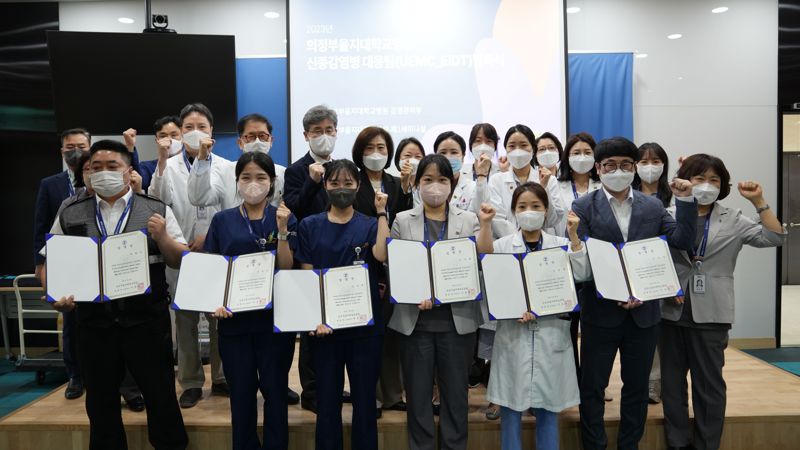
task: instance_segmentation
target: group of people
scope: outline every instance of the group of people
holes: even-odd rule
[[[622,387],[618,449],[636,449],[643,434],[652,383],[659,371],[666,440],[671,448],[719,449],[725,413],[724,351],[734,316],[733,272],[741,246],[780,246],[786,234],[755,181],[740,181],[735,189],[754,205],[756,218],[718,203],[731,193],[731,178],[722,160],[709,154],[696,154],[680,159],[677,174],[670,173],[667,153],[657,144],[636,145],[622,137],[597,142],[585,132],[569,136],[564,146],[551,132],[536,137],[528,125],[513,125],[501,139],[491,123],[475,124],[467,140],[453,132],[441,133],[428,151],[413,137],[395,144],[390,134],[379,126],[362,129],[353,145],[351,159],[332,159],[338,124],[336,112],[323,105],[312,107],[302,119],[308,153],[285,169],[268,156],[274,136],[270,121],[257,113],[240,118],[238,126],[240,158],[232,162],[214,153],[213,116],[203,104],[189,104],[179,114],[155,121],[158,160],[139,162],[133,129],[124,132],[124,143],[111,140],[93,142],[85,129],[64,131],[61,151],[69,169],[42,182],[37,205],[36,238],[37,273],[46,281],[44,233],[96,236],[148,228],[152,292],[113,302],[76,304],[71,296],[58,299],[53,306],[65,314],[64,347],[70,381],[65,395],[74,398],[85,388],[92,448],[126,448],[119,404],[120,391],[129,403],[138,397],[147,411],[150,442],[156,449],[183,449],[188,442],[179,407],[193,407],[203,396],[204,377],[198,349],[198,312],[175,312],[180,400],[176,394],[169,305],[185,250],[234,256],[274,250],[278,269],[321,269],[367,263],[374,325],[334,331],[322,324],[299,338],[300,406],[316,413],[316,449],[343,448],[342,402],[353,404],[351,443],[354,449],[378,449],[377,421],[383,408],[406,411],[410,449],[463,449],[467,447],[469,371],[476,356],[492,360],[486,398],[499,408],[502,449],[521,449],[521,418],[528,412],[536,416],[536,448],[559,448],[558,412],[580,404],[583,449],[604,449],[608,444],[604,422],[605,392],[616,355],[620,355]],[[518,320],[489,321],[485,301],[437,305],[428,299],[417,305],[391,304],[387,268],[387,238],[432,241],[475,236],[479,253],[522,253],[567,245],[580,304],[580,314],[538,317],[521,310]],[[287,405],[299,399],[287,386],[297,334],[274,332],[272,310],[233,313],[221,306],[210,318],[212,393],[230,396],[233,449],[288,448]],[[667,239],[685,296],[647,302],[600,299],[592,280],[592,268],[582,237],[618,243],[662,236]],[[257,391],[264,397],[263,442],[257,434]],[[689,425],[687,372],[692,375],[693,427]],[[350,392],[343,391],[346,369]],[[400,177],[388,173],[393,164]]]

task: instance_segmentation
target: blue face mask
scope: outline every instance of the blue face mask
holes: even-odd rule
[[[462,159],[458,158],[452,158],[448,157],[449,162],[454,173],[454,174],[460,171],[462,167]]]

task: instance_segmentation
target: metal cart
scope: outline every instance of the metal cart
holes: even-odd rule
[[[43,384],[45,380],[46,372],[59,369],[64,371],[63,353],[58,351],[52,351],[35,358],[28,357],[26,352],[25,339],[25,334],[54,334],[59,335],[63,332],[57,329],[24,329],[24,317],[36,315],[46,317],[57,317],[59,313],[45,304],[48,307],[37,309],[24,309],[22,296],[19,284],[20,280],[36,278],[34,274],[26,274],[15,277],[13,281],[13,286],[16,297],[20,352],[17,358],[16,365],[16,371],[36,371],[36,380],[38,384]]]

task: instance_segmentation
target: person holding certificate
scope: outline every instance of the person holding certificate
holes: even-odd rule
[[[668,446],[678,448],[719,449],[723,430],[726,402],[726,386],[722,372],[729,331],[734,321],[734,268],[743,245],[761,248],[781,246],[788,234],[764,198],[761,184],[751,181],[739,182],[737,187],[740,195],[751,203],[759,217],[757,221],[745,215],[739,210],[726,207],[718,202],[730,193],[730,175],[721,159],[707,154],[697,154],[686,158],[677,173],[678,177],[691,180],[693,194],[698,203],[697,233],[690,251],[673,251],[673,259],[685,296],[665,301],[662,306],[662,328],[660,338],[661,367],[665,433]],[[691,374],[694,427],[689,428],[687,372]]]
[[[498,320],[492,356],[492,369],[487,392],[488,401],[501,406],[501,449],[521,449],[521,413],[532,408],[536,417],[536,449],[559,449],[558,413],[579,403],[578,383],[573,357],[567,350],[571,345],[569,321],[555,315],[537,318],[529,311],[520,311],[520,320]],[[542,229],[549,202],[546,190],[540,184],[528,182],[515,189],[512,198],[512,205],[520,231],[494,241],[492,252],[520,254],[538,250],[569,246],[569,257],[575,280],[579,282],[590,278],[591,273],[585,248],[577,234],[579,219],[574,213],[569,212],[568,229],[569,239],[545,233]],[[480,210],[481,235],[491,233],[490,225],[494,214],[493,208],[487,207]]]
[[[621,449],[636,449],[643,434],[647,413],[649,373],[651,369],[661,315],[658,301],[643,302],[632,299],[620,302],[599,297],[594,281],[584,282],[579,294],[581,313],[581,355],[580,406],[583,449],[605,449],[608,444],[604,421],[604,395],[617,351],[619,351],[623,381],[621,401],[621,416],[617,446]],[[635,144],[623,137],[602,140],[594,150],[595,164],[603,187],[574,201],[571,208],[580,220],[578,235],[614,243],[620,243],[664,236],[671,247],[690,250],[695,235],[697,212],[689,181],[676,178],[671,183],[672,192],[677,198],[675,220],[664,208],[661,201],[631,188],[638,151]],[[617,280],[602,280],[606,283],[626,284],[628,280],[621,278]]]
[[[123,143],[110,140],[102,140],[92,144],[90,184],[96,195],[75,202],[64,208],[54,229],[55,234],[90,237],[99,240],[105,237],[108,244],[114,235],[147,230],[146,242],[149,265],[144,271],[149,275],[150,289],[141,294],[119,299],[96,302],[77,302],[74,295],[60,297],[52,306],[59,311],[75,311],[77,316],[79,359],[87,391],[86,408],[90,423],[90,449],[124,448],[126,439],[119,404],[119,390],[123,371],[126,366],[142,392],[147,409],[148,433],[152,446],[161,449],[184,449],[188,441],[176,396],[168,296],[164,264],[177,268],[180,264],[182,253],[188,249],[177,221],[171,209],[160,201],[132,192],[130,187],[131,155]],[[92,261],[76,261],[73,255],[56,255],[47,253],[48,267],[52,267],[51,277],[65,278],[63,273],[56,273],[55,267],[75,266],[89,268],[97,265],[97,252],[91,254]],[[131,251],[139,253],[143,250],[123,243],[119,246],[107,246],[105,255],[112,259]],[[125,287],[105,282],[103,287],[106,292],[113,292]],[[75,286],[76,292],[84,286]]]
[[[434,306],[430,298],[418,304],[396,304],[388,326],[402,335],[400,343],[401,362],[406,390],[409,447],[414,450],[433,448],[436,442],[436,433],[431,402],[433,391],[433,380],[436,373],[441,398],[440,443],[442,448],[455,449],[466,448],[468,425],[468,372],[474,353],[476,331],[482,320],[479,302],[471,301]],[[427,155],[420,162],[414,183],[420,194],[422,205],[399,214],[392,226],[391,238],[428,242],[475,236],[479,229],[478,219],[474,213],[456,208],[448,208],[448,201],[455,185],[452,167],[448,159],[441,155]],[[426,280],[401,280],[393,279],[392,283],[420,283]],[[486,242],[479,242],[479,249],[491,248],[491,235]]]
[[[298,248],[295,257],[303,269],[324,269],[367,264],[374,325],[334,330],[323,324],[318,325],[311,341],[316,383],[316,449],[341,449],[343,445],[341,410],[345,368],[348,374],[353,407],[351,443],[353,449],[377,449],[376,388],[380,370],[383,327],[377,272],[382,262],[386,260],[386,243],[389,233],[386,209],[387,194],[376,191],[374,203],[377,219],[357,212],[353,207],[359,187],[359,174],[357,166],[349,160],[334,160],[324,165],[324,188],[331,205],[327,211],[304,218],[298,227]],[[338,318],[328,317],[328,321],[339,322]]]
[[[273,333],[273,312],[270,308],[233,313],[221,306],[213,315],[219,319],[219,349],[231,393],[232,449],[262,448],[257,431],[257,391],[261,392],[264,399],[264,448],[288,448],[287,388],[289,371],[294,355],[296,333]],[[241,155],[235,167],[238,195],[244,200],[239,207],[223,210],[213,217],[204,244],[204,251],[227,256],[238,256],[277,250],[276,269],[291,269],[293,264],[293,252],[296,247],[295,229],[297,222],[283,203],[277,208],[270,204],[276,178],[275,165],[267,154],[259,152],[248,152]]]

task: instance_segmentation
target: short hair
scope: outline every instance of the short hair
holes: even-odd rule
[[[112,151],[121,154],[122,158],[128,166],[132,165],[132,154],[124,144],[118,141],[106,139],[95,142],[91,147],[89,153],[92,158],[98,151]]]
[[[197,113],[206,117],[209,123],[213,128],[214,123],[213,116],[211,112],[208,107],[201,103],[189,103],[181,110],[179,116],[182,123],[187,116],[193,113]]]
[[[374,138],[381,136],[385,141],[387,149],[387,161],[385,164],[384,169],[389,168],[394,154],[394,146],[392,138],[388,131],[380,127],[375,126],[371,126],[365,128],[359,133],[354,142],[352,149],[352,160],[360,170],[364,169],[363,157],[365,149]]]
[[[309,109],[305,114],[302,120],[304,131],[308,131],[312,125],[318,124],[327,119],[331,120],[336,128],[338,124],[338,117],[336,111],[324,105],[318,105]]]
[[[264,115],[257,113],[251,113],[240,118],[237,124],[238,135],[242,136],[244,132],[244,129],[249,122],[258,122],[266,124],[269,133],[271,134],[273,130],[273,126],[269,120]]]
[[[636,161],[638,157],[638,150],[635,144],[626,138],[624,137],[611,137],[603,140],[599,142],[594,150],[595,162],[600,163],[604,160],[611,157],[629,157],[631,160]]]
[[[359,171],[357,166],[352,161],[345,159],[336,159],[328,162],[323,165],[325,170],[323,178],[324,185],[326,183],[340,173],[344,172],[351,176],[358,184],[359,180]]]
[[[569,155],[573,147],[580,142],[583,142],[589,145],[593,152],[596,146],[596,143],[592,135],[586,132],[579,132],[568,137],[564,150],[564,154],[560,163],[558,181],[573,181],[571,165],[569,163]],[[590,172],[590,178],[595,181],[599,181],[599,176],[595,167],[593,166]]]
[[[644,143],[638,148],[637,162],[645,158],[648,152],[652,152],[656,157],[662,161],[663,165],[663,171],[658,181],[658,197],[662,202],[665,208],[671,205],[673,194],[668,182],[669,172],[669,160],[666,151],[657,143]],[[632,187],[637,190],[641,190],[642,181],[637,172],[636,172],[632,183]]]
[[[69,136],[74,135],[80,134],[86,137],[87,141],[91,144],[91,134],[87,129],[83,128],[72,128],[63,131],[60,136],[60,140],[63,146],[64,139]]]
[[[685,159],[679,168],[676,177],[690,181],[692,177],[704,174],[709,169],[713,170],[720,178],[720,192],[717,200],[722,200],[728,196],[731,188],[730,183],[730,175],[722,160],[716,156],[705,154],[694,154]]]
[[[524,135],[531,145],[531,146],[535,146],[536,139],[535,135],[531,129],[525,125],[521,124],[517,124],[509,128],[505,135],[503,143],[505,148],[510,138],[514,133],[518,132]],[[535,153],[536,149],[534,147],[533,152]]]
[[[413,144],[419,147],[424,157],[425,153],[425,150],[421,142],[416,138],[412,137],[408,137],[400,141],[397,146],[394,158],[394,164],[398,171],[400,168],[400,156],[404,148],[409,144]]]
[[[246,152],[241,154],[237,161],[235,168],[235,176],[237,183],[241,174],[249,163],[254,163],[266,172],[270,178],[270,188],[266,197],[270,199],[273,195],[275,187],[276,177],[275,165],[271,157],[267,154],[260,152]]]
[[[529,181],[522,184],[517,187],[512,194],[511,209],[512,215],[515,210],[520,196],[525,192],[529,192],[535,195],[543,204],[546,209],[549,208],[549,198],[546,189],[539,183]]]
[[[87,152],[84,152],[79,159],[76,167],[79,169],[80,173],[75,173],[75,187],[85,187],[85,185],[82,174],[83,170],[83,166],[87,163],[91,161],[91,153]]]
[[[435,140],[434,145],[434,152],[437,152],[440,144],[444,141],[450,139],[454,140],[458,144],[463,156],[466,151],[466,144],[463,138],[459,135],[453,131],[446,131],[439,134]]]
[[[162,130],[164,126],[168,125],[170,123],[174,123],[179,129],[182,125],[182,121],[180,117],[172,115],[168,115],[160,118],[155,121],[153,128],[155,134]]]
[[[419,164],[415,177],[415,186],[419,186],[420,181],[428,166],[433,165],[437,167],[439,174],[449,179],[451,184],[451,195],[456,186],[455,179],[451,164],[447,158],[439,154],[430,154],[423,157]]]
[[[495,142],[495,147],[499,142],[499,137],[497,132],[494,126],[489,123],[478,123],[473,126],[470,133],[468,142],[470,147],[471,148],[476,139],[479,132],[482,131],[486,138]]]
[[[534,158],[538,165],[538,160],[536,154],[538,151],[538,143],[543,139],[549,139],[553,141],[556,147],[559,156],[559,160],[564,160],[564,154],[563,147],[560,141],[553,133],[549,132],[545,132],[537,138],[533,144],[534,148]]]

